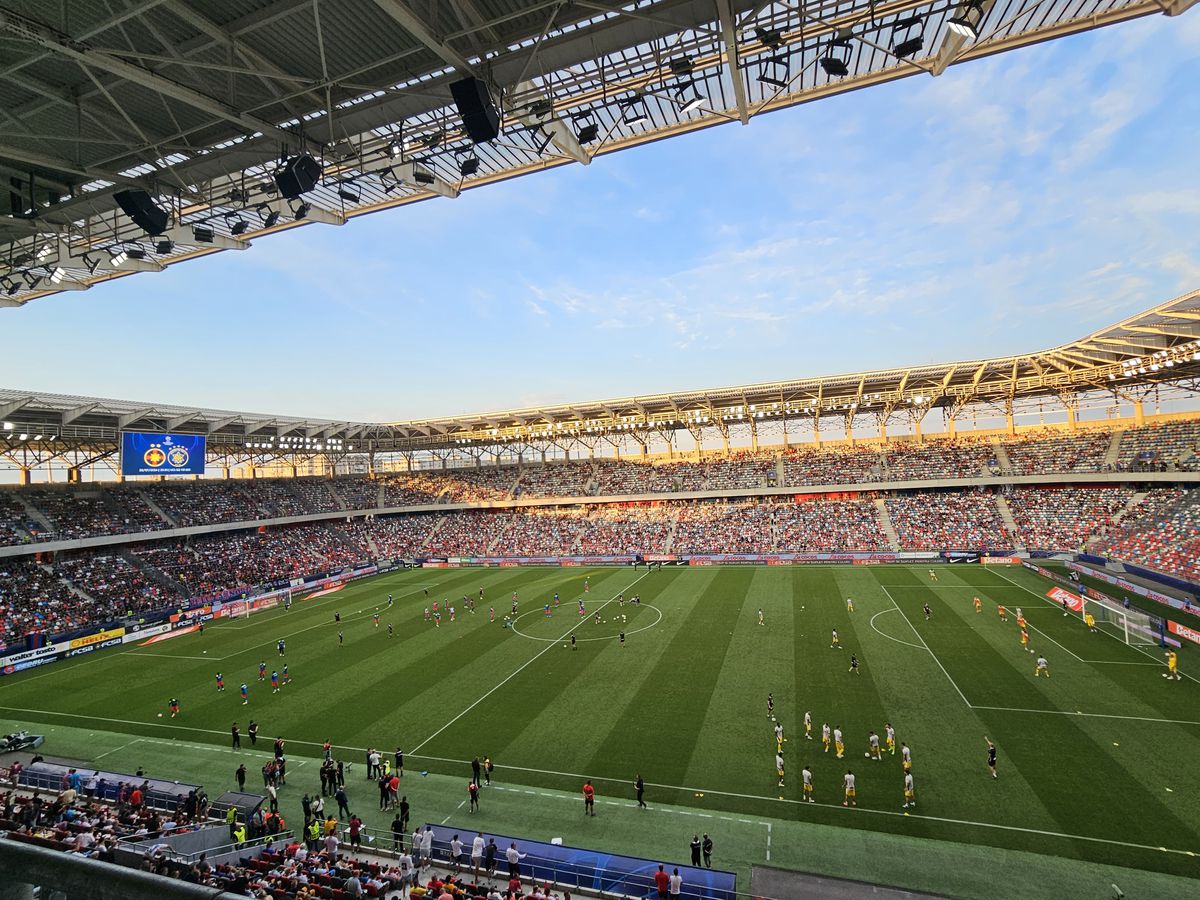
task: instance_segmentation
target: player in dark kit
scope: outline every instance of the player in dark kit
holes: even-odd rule
[[[985,734],[985,741],[987,744],[987,764],[993,778],[998,778],[996,769],[997,761],[997,751],[995,746]]]

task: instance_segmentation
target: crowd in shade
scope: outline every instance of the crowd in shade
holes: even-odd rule
[[[884,504],[902,548],[914,550],[936,550],[952,547],[976,550],[990,550],[1014,547],[1015,537],[1007,533],[993,495],[985,491],[915,493],[887,499]]]
[[[1043,429],[1007,438],[899,439],[884,443],[798,445],[670,457],[570,460],[382,473],[377,477],[249,479],[43,486],[0,491],[0,542],[6,545],[156,531],[171,528],[256,521],[348,511],[558,497],[603,497],[746,490],[761,488],[861,485],[1007,475],[1074,474],[1116,471],[1195,471],[1200,469],[1200,422],[1180,421],[1115,432],[1096,429],[1073,434]]]
[[[884,551],[890,549],[887,536],[883,533],[876,501],[868,499],[855,499],[779,504],[773,507],[775,530],[775,548],[783,552],[823,552],[831,548],[854,551]]]
[[[1119,486],[1093,487],[1088,486],[1045,489],[1017,488],[1006,496],[1022,545],[1035,548],[1080,551],[1091,537],[1106,535],[1135,496],[1133,489]]]

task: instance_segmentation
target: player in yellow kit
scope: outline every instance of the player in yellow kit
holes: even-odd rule
[[[906,773],[910,772],[912,768],[911,749],[903,742],[901,742],[902,770]]]
[[[1029,638],[1026,630],[1022,626],[1020,633],[1020,639],[1022,648],[1032,653],[1028,646]]]
[[[837,758],[843,758],[844,754],[844,749],[843,736],[840,727],[835,727],[833,732],[835,749]]]
[[[855,608],[854,606],[854,602],[852,598],[847,597],[846,599],[847,613],[853,613]]]
[[[805,738],[808,740],[812,740],[812,720],[811,711],[805,711],[804,718]]]
[[[1045,657],[1039,655],[1036,661],[1035,672],[1035,677],[1038,677],[1044,674],[1047,678],[1051,677],[1048,668],[1048,662]]]
[[[812,795],[813,794],[812,773],[807,764],[802,770],[803,794],[803,799],[810,803],[815,802]]]
[[[1085,613],[1084,620],[1086,626],[1090,632],[1097,632],[1094,616],[1090,613]]]
[[[890,723],[885,723],[885,738],[886,748],[891,755],[895,755],[895,732]]]
[[[910,771],[904,775],[904,801],[903,808],[915,807],[915,793],[913,777]]]
[[[1173,680],[1182,681],[1182,676],[1177,667],[1177,654],[1173,649],[1166,653],[1168,672],[1163,676],[1169,680]]]
[[[829,723],[823,723],[822,728],[822,741],[824,749],[823,752],[829,752],[831,741],[831,733]]]
[[[982,603],[980,598],[976,596],[973,600],[975,611],[978,614],[982,612]]]
[[[844,780],[844,798],[843,806],[856,805],[856,796],[855,777],[851,770],[847,770]]]

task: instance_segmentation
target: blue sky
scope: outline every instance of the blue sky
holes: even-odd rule
[[[340,229],[315,225],[261,241],[252,248],[0,312],[0,384],[9,387],[299,415],[380,421],[760,381],[1027,351],[1064,342],[1200,285],[1200,12],[1173,19],[1159,16],[953,68],[938,79],[922,76],[597,159],[590,167],[573,166],[360,219]]]

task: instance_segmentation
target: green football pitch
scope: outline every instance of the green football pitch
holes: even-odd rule
[[[0,679],[0,726],[46,733],[45,755],[90,762],[104,768],[203,783],[212,796],[233,787],[233,770],[245,761],[253,783],[276,734],[288,740],[289,783],[282,793],[283,811],[298,819],[300,793],[316,790],[321,742],[330,738],[346,762],[352,805],[374,826],[390,822],[364,772],[365,748],[407,752],[402,790],[413,804],[413,819],[614,851],[685,862],[692,833],[710,832],[716,843],[715,863],[743,877],[758,863],[969,896],[1107,896],[1114,881],[1131,897],[1179,895],[1185,878],[1200,875],[1200,683],[1167,681],[1161,652],[1091,633],[1044,598],[1049,583],[1022,568],[939,566],[935,583],[924,566],[824,567],[427,569],[402,571],[357,582],[337,592],[146,646],[130,646]],[[867,734],[888,722],[912,749],[917,807],[904,811],[900,754],[866,760]],[[497,768],[477,815],[465,808],[470,759],[487,755]],[[786,786],[776,784],[774,724],[765,705],[769,691],[785,733]],[[1022,648],[1014,618],[1019,605],[1028,620],[1032,649],[1048,658],[1051,678],[1034,678],[1034,655]],[[824,722],[845,732],[846,758],[822,751],[819,728]],[[288,663],[292,681],[275,694],[257,675],[260,660],[271,670]],[[586,776],[596,784],[600,816],[584,820],[579,790]],[[448,598],[458,608],[455,622],[428,623],[422,610]],[[858,807],[842,808],[842,777],[849,768],[857,775]],[[814,773],[815,803],[802,802],[800,771],[807,763]],[[985,735],[998,746],[999,779],[987,772]],[[644,777],[649,810],[635,808],[631,781]],[[501,625],[515,591],[521,605],[512,630]],[[244,735],[250,717],[262,725],[257,748]],[[232,722],[241,725],[243,750],[229,747]],[[812,712],[815,740],[804,739],[804,711]],[[485,595],[474,614],[463,610],[461,599]],[[181,716],[172,720],[166,704],[179,699]],[[861,662],[860,675],[848,671],[852,652]],[[996,614],[998,602],[1010,609],[1007,625]],[[1180,666],[1186,674],[1197,654],[1184,654]],[[542,611],[556,591],[562,604]],[[835,627],[843,649],[829,647]]]

